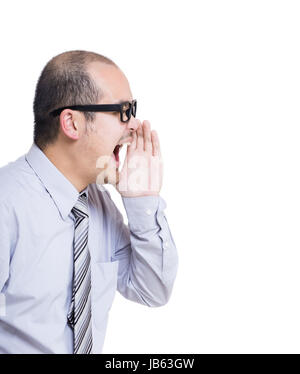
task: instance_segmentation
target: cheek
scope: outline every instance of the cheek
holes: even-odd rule
[[[103,117],[101,123],[97,124],[94,134],[93,133],[94,140],[101,151],[111,154],[116,145],[124,135],[124,127],[120,125],[118,118],[113,118],[107,114],[107,118],[111,119],[105,121]]]
[[[106,134],[99,132],[92,137],[89,149],[90,148],[95,156],[98,157],[102,156],[111,155],[112,154],[116,144],[118,142],[119,138],[116,141],[112,136],[112,134],[104,133]]]

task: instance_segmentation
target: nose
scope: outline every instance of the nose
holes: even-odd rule
[[[140,120],[135,118],[136,117],[131,116],[131,117],[128,123],[128,128],[131,132],[135,131],[141,126],[141,122]]]

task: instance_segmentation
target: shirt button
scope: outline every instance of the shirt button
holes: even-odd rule
[[[169,247],[169,242],[167,240],[165,243],[165,247]]]
[[[147,209],[146,212],[147,215],[151,215],[152,213],[153,212],[149,209]]]

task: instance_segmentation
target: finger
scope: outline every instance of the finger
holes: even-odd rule
[[[130,144],[130,145],[127,146],[127,150],[132,151],[134,151],[136,149],[137,145],[137,134],[135,130],[132,135],[132,140]]]
[[[132,139],[133,141],[131,143],[130,150],[135,150],[137,147],[137,130],[141,125],[141,121],[139,120],[137,120],[138,126],[137,124],[137,128],[136,130],[132,132]]]
[[[152,154],[152,147],[151,130],[151,126],[149,121],[144,121],[143,125],[144,141],[144,150]]]
[[[142,126],[140,126],[137,131],[137,142],[136,149],[137,149],[142,151],[144,148],[143,130]]]
[[[153,156],[157,156],[161,157],[161,153],[159,139],[157,134],[155,130],[153,130],[152,132],[151,130],[152,147],[153,151],[152,152]]]
[[[119,184],[120,178],[120,174],[119,170],[116,170],[116,175],[115,186],[118,186]]]

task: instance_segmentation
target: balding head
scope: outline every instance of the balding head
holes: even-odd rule
[[[101,87],[97,86],[88,71],[89,65],[94,62],[98,62],[104,64],[112,65],[118,68],[116,64],[110,59],[102,55],[93,52],[77,50],[62,53],[54,57],[47,63],[42,72],[37,83],[34,101],[34,142],[43,150],[48,144],[52,144],[57,140],[59,129],[59,118],[52,118],[49,114],[51,111],[59,107],[84,104],[93,104],[99,102],[102,97]],[[95,117],[94,113],[84,112],[85,119],[89,122],[93,122]]]

